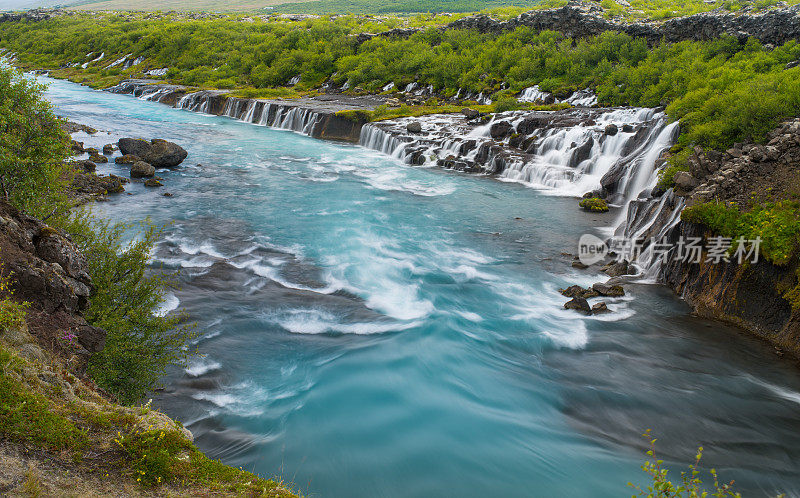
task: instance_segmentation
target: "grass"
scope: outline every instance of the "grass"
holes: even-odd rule
[[[364,110],[351,110],[339,111],[335,115],[357,122],[370,122],[407,117],[416,117],[434,114],[448,114],[459,113],[466,107],[476,110],[481,113],[501,112],[493,105],[470,105],[466,102],[464,105],[444,104],[413,106],[403,105],[394,108],[383,105],[372,111]],[[569,104],[536,105],[528,103],[521,103],[516,109],[544,111],[550,111],[570,108]]]
[[[175,495],[230,495],[263,496],[281,498],[294,496],[283,483],[270,480],[208,458],[182,434],[177,424],[147,407],[131,408],[115,405],[101,398],[56,363],[48,367],[23,359],[7,346],[0,344],[0,439],[36,448],[70,468],[75,480],[89,476],[99,480],[121,479],[120,488],[130,487],[132,482],[144,492],[152,487],[158,494]],[[35,469],[29,469],[22,484],[23,490],[38,490],[43,493],[39,475]]]

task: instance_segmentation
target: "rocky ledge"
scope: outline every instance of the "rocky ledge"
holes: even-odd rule
[[[76,371],[80,371],[91,353],[99,351],[104,347],[106,332],[88,324],[81,314],[87,308],[93,285],[87,271],[87,262],[67,235],[34,218],[25,215],[6,203],[0,200],[0,252],[3,264],[1,271],[6,277],[10,275],[15,297],[30,303],[28,314],[29,331],[37,340],[38,344],[63,354],[61,337],[66,333],[73,333],[77,338],[77,344],[72,361]]]
[[[603,16],[604,10],[598,3],[586,2],[572,2],[561,8],[529,11],[507,21],[498,21],[486,15],[476,15],[460,19],[444,26],[439,29],[475,29],[483,33],[497,33],[527,26],[538,31],[548,30],[560,32],[570,37],[577,38],[595,36],[607,31],[614,31],[645,39],[652,45],[662,41],[675,42],[687,40],[702,41],[715,39],[725,34],[733,36],[742,41],[752,37],[766,44],[781,45],[790,40],[800,39],[800,6],[773,9],[760,13],[752,13],[744,9],[734,14],[720,9],[710,12],[675,18],[660,23],[652,21],[628,22],[607,19]],[[419,28],[399,28],[376,34],[363,33],[356,36],[357,42],[363,42],[375,37],[406,37],[423,30]]]
[[[154,81],[137,79],[124,81],[107,90],[113,93],[129,94],[144,100],[150,100],[181,109],[208,114],[224,116],[254,124],[296,131],[316,138],[352,142],[358,142],[363,121],[344,118],[337,112],[357,110],[369,111],[386,102],[383,96],[349,96],[338,94],[330,94],[292,99],[248,99],[231,96],[230,92],[222,90],[208,90],[192,91],[188,88],[178,85],[161,84]]]
[[[697,236],[706,240],[715,235],[707,227],[681,220],[679,215],[684,207],[712,201],[734,204],[746,212],[755,203],[796,199],[800,197],[800,118],[783,123],[768,134],[766,144],[737,144],[726,151],[704,151],[698,148],[688,159],[689,171],[675,174],[676,186],[666,192],[655,190],[652,198],[641,198],[631,203],[624,230],[626,234],[637,233],[646,241],[652,236],[665,235],[668,243],[674,247],[682,236],[684,241]],[[800,357],[800,310],[794,308],[785,295],[798,284],[798,269],[800,261],[792,261],[781,267],[761,259],[755,263],[745,264],[723,261],[713,264],[702,258],[701,263],[686,262],[674,257],[674,248],[664,256],[665,263],[656,263],[658,268],[650,268],[650,274],[679,294],[692,308],[696,314],[734,324],[770,342],[779,348]]]

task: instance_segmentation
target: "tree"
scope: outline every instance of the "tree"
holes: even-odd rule
[[[31,214],[42,216],[63,198],[66,168],[63,161],[69,156],[68,136],[61,128],[61,121],[53,112],[52,106],[41,97],[45,87],[9,68],[0,68],[0,193],[4,200]]]

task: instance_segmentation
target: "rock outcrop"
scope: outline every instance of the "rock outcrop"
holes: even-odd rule
[[[66,333],[75,333],[79,347],[78,353],[86,359],[90,353],[102,350],[105,340],[105,331],[89,325],[81,315],[88,305],[93,285],[87,271],[86,259],[66,235],[0,201],[0,252],[3,264],[2,272],[9,277],[16,297],[29,303],[29,329],[42,345],[56,347],[59,338]]]
[[[560,8],[529,11],[507,21],[499,21],[485,14],[471,16],[459,19],[438,29],[444,30],[453,29],[475,29],[482,33],[497,33],[514,30],[519,27],[527,27],[539,31],[558,31],[573,39],[595,36],[607,31],[614,31],[645,39],[652,45],[662,41],[675,42],[687,40],[702,41],[715,39],[727,34],[743,42],[752,37],[766,44],[781,45],[790,40],[800,39],[800,6],[773,9],[758,13],[715,11],[670,19],[664,22],[627,22],[607,19],[599,4],[587,2],[572,2],[568,5]],[[422,30],[399,28],[376,34],[362,33],[354,37],[359,44],[375,37],[407,37]]]

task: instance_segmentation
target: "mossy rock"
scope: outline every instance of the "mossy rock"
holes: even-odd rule
[[[579,206],[583,209],[587,211],[594,212],[605,212],[610,211],[606,201],[596,197],[584,199],[579,202]]]

